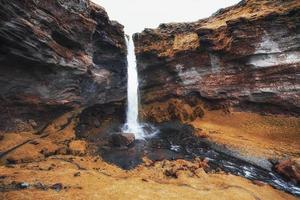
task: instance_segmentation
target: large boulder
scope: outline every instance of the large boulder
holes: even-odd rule
[[[118,133],[111,135],[110,141],[113,146],[120,147],[125,147],[130,145],[135,141],[135,137],[133,133]]]

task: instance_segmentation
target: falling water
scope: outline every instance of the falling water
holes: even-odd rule
[[[123,127],[122,131],[125,133],[132,133],[134,134],[136,139],[142,139],[149,138],[155,135],[160,131],[153,126],[153,125],[146,123],[140,123],[138,118],[139,110],[139,86],[136,60],[134,43],[132,38],[130,38],[124,37],[126,38],[127,46],[127,64],[128,62],[127,71],[128,75],[127,90],[127,119],[126,123]]]
[[[126,37],[127,45],[127,52],[128,50],[127,56],[128,68],[127,66],[128,74],[127,96],[127,121],[123,129],[123,132],[132,133],[134,133],[136,139],[143,139],[144,137],[143,129],[141,125],[139,124],[138,115],[139,98],[138,93],[138,79],[136,63],[136,58],[134,48],[134,43],[132,38]]]

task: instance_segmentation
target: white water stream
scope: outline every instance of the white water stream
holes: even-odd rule
[[[136,62],[136,58],[135,54],[134,45],[133,39],[125,37],[126,38],[127,46],[127,52],[128,50],[127,57],[128,66],[127,68],[128,72],[127,91],[127,119],[126,123],[123,128],[123,132],[130,133],[134,133],[136,139],[143,139],[144,137],[144,132],[142,127],[139,123],[138,117],[139,97],[138,93],[139,95],[138,89],[139,87],[137,69]]]
[[[132,133],[135,135],[135,139],[145,139],[146,137],[150,137],[154,135],[159,131],[155,129],[155,127],[149,124],[142,124],[140,123],[138,118],[139,112],[139,86],[136,60],[134,43],[132,38],[128,38],[125,36],[127,44],[127,61],[128,65],[127,70],[128,77],[127,86],[127,118],[126,123],[123,128],[122,131],[125,133]]]

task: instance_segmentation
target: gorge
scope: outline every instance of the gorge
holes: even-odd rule
[[[2,0],[0,4],[0,109],[0,199],[244,199],[279,200],[298,199],[300,194],[300,24],[300,2],[296,0],[244,0],[233,6],[219,10],[210,17],[193,22],[160,24],[158,28],[150,29],[131,35],[125,35],[123,24],[110,20],[104,8],[87,0],[53,0],[49,1],[31,0],[10,1]]]

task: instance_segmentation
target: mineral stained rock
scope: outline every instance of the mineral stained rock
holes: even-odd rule
[[[114,21],[110,21],[107,14],[103,8],[86,0],[72,1],[58,0],[45,1],[37,0],[21,0],[17,1],[4,0],[0,2],[0,108],[0,131],[26,131],[40,127],[67,110],[79,107],[88,107],[95,104],[108,104],[123,101],[126,95],[126,49],[123,26]]]
[[[242,110],[299,115],[300,111],[300,80],[299,76],[300,68],[300,2],[296,0],[286,1],[278,0],[274,1],[262,0],[244,0],[234,6],[220,10],[208,18],[191,23],[178,23],[162,24],[156,29],[146,29],[141,33],[134,35],[140,80],[140,86],[144,117],[156,121],[161,121],[156,115],[167,115],[164,120],[170,120],[172,114],[168,110],[174,100],[182,101],[178,109],[188,106],[193,107],[200,104],[191,100],[195,97],[199,100],[216,108],[237,108]],[[193,113],[192,109],[189,113]]]
[[[278,163],[275,167],[276,171],[284,175],[292,180],[297,183],[300,183],[300,158],[293,158],[295,159],[290,159],[284,160]]]

